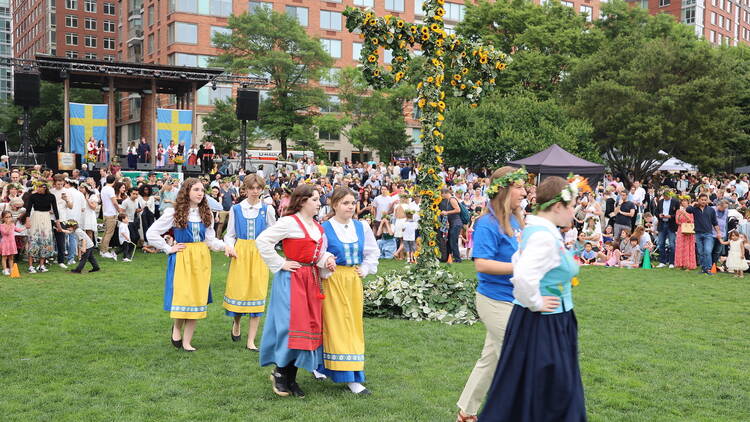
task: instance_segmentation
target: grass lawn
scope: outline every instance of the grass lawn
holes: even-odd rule
[[[131,264],[103,261],[103,271],[89,275],[68,274],[56,267],[48,273],[0,279],[0,382],[0,418],[4,421],[155,421],[178,420],[201,421],[453,421],[457,399],[483,344],[484,326],[448,326],[437,323],[374,319],[366,320],[368,385],[374,396],[354,397],[342,386],[312,380],[306,372],[300,372],[301,387],[309,394],[304,400],[277,397],[270,391],[269,368],[258,367],[258,355],[245,350],[243,344],[230,341],[230,319],[223,315],[220,301],[210,306],[208,319],[200,321],[193,344],[200,350],[192,354],[176,351],[169,342],[170,319],[161,309],[165,255],[137,255]],[[747,421],[750,417],[750,384],[748,318],[740,304],[750,282],[723,275],[708,277],[676,270],[624,270],[586,267],[574,292],[580,331],[580,358],[590,421]],[[228,266],[225,257],[214,254],[212,291],[216,300],[221,298]],[[468,276],[475,276],[470,262],[453,266]],[[381,264],[381,271],[400,267],[390,262]]]

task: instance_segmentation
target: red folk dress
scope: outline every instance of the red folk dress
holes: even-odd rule
[[[694,223],[694,215],[687,213],[683,208],[677,211],[676,220],[678,228],[676,237],[675,258],[675,265],[677,268],[694,269],[697,267],[696,261],[695,242],[695,234],[682,234],[682,223]]]

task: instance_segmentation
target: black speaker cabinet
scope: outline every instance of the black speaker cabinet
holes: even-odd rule
[[[149,163],[137,163],[137,170],[153,171],[155,167],[154,166],[153,164]]]
[[[259,92],[251,90],[238,90],[238,93],[236,105],[236,115],[238,120],[258,120],[259,98]]]
[[[184,167],[184,171],[188,173],[201,173],[202,170],[200,165],[185,165]]]
[[[40,105],[40,77],[38,73],[14,73],[14,104],[25,107],[35,107]]]

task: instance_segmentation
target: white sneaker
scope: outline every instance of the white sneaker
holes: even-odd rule
[[[66,264],[62,263],[60,263],[59,266],[64,269],[67,269],[68,268]]]
[[[103,258],[111,258],[111,254],[110,252],[106,252],[102,253],[100,251],[100,256]]]
[[[76,264],[76,261],[75,260],[71,260],[67,262],[66,265],[71,266]]]
[[[131,262],[131,259],[125,258],[124,257],[122,261],[125,262]]]
[[[28,269],[28,272],[33,274],[38,272],[36,270],[33,266],[32,267],[31,265]]]
[[[659,263],[657,267],[658,268],[664,268],[666,265],[663,263]]]
[[[4,269],[3,272],[4,275],[9,276],[10,274],[10,270],[8,269]]]
[[[669,267],[670,269],[674,269],[676,267],[672,264],[670,264]]]
[[[112,254],[111,257],[114,261],[117,261],[118,260],[118,256],[116,254]]]
[[[38,271],[41,272],[47,272],[49,271],[45,266],[41,266],[41,264],[38,268]]]

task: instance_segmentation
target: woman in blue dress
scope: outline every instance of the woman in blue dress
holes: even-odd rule
[[[575,203],[579,188],[588,189],[584,179],[574,178],[569,182],[559,177],[549,177],[540,184],[536,192],[537,202],[536,214],[527,217],[518,252],[513,258],[514,307],[507,325],[502,352],[480,420],[489,422],[514,421],[533,422],[537,421],[578,422],[586,420],[584,397],[578,359],[577,328],[571,291],[572,280],[578,273],[578,265],[565,247],[559,228],[569,226],[573,220]]]

